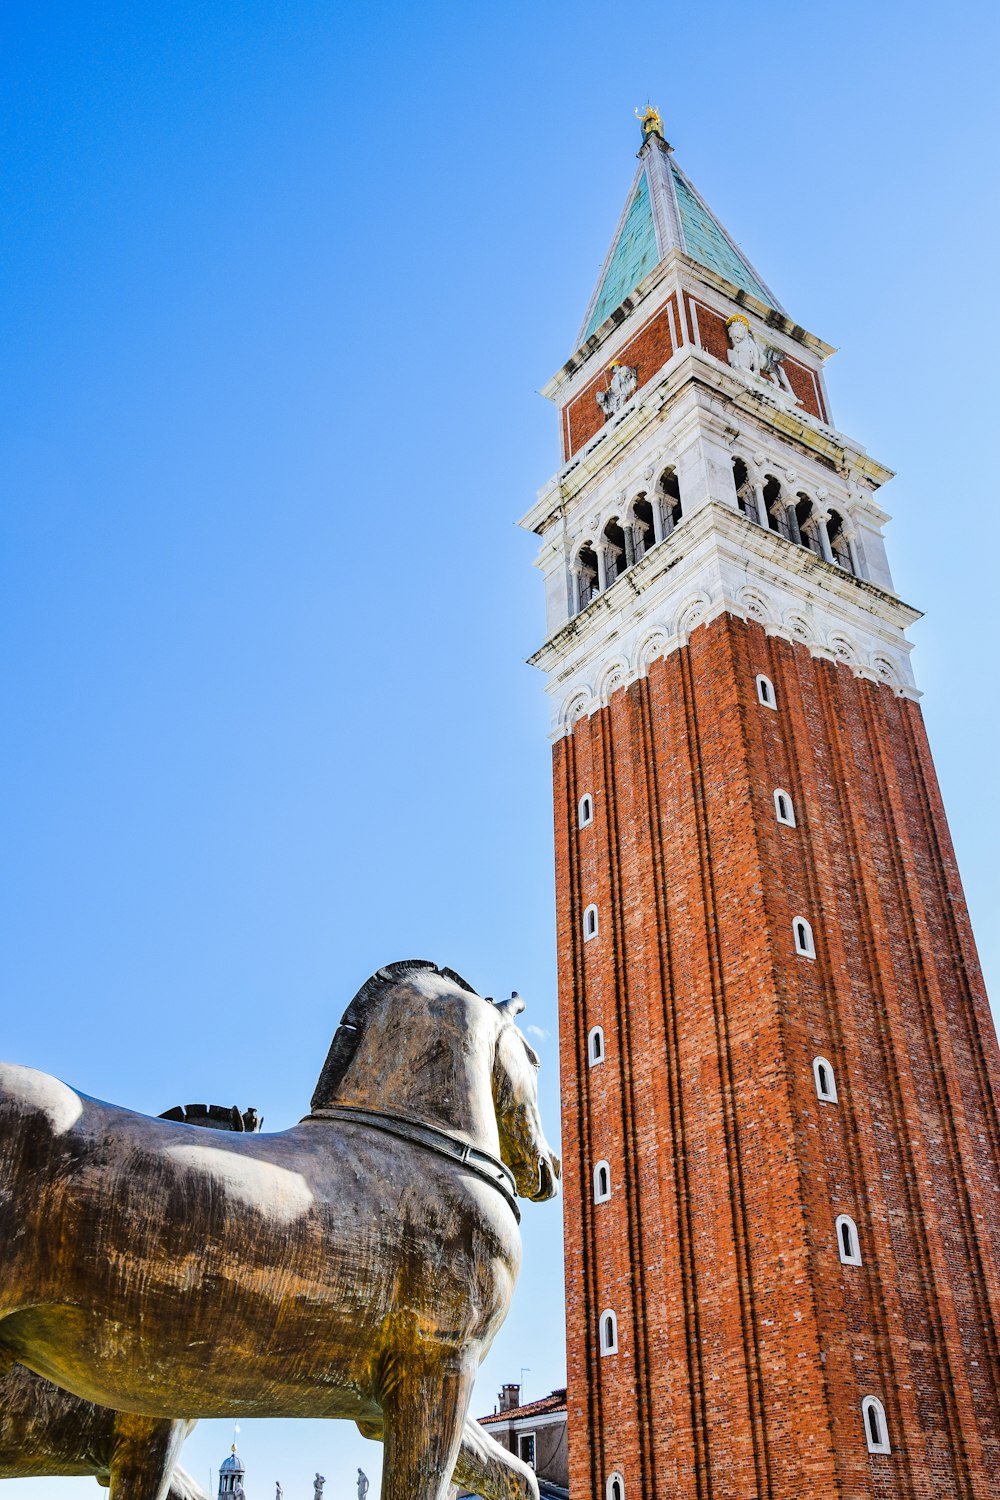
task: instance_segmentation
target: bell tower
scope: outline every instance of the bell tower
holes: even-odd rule
[[[1000,1458],[1000,1058],[918,702],[905,631],[919,615],[896,594],[886,558],[879,492],[892,474],[833,423],[822,370],[833,349],[792,319],[679,167],[654,109],[646,112],[636,174],[572,355],[543,391],[559,411],[562,464],[522,523],[540,536],[548,637],[531,660],[547,675],[553,741],[565,1201],[571,1494],[601,1500],[724,1500],[992,1495]]]

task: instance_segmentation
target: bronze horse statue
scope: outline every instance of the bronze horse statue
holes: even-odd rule
[[[467,1417],[474,1375],[508,1309],[521,1255],[515,1194],[540,1202],[555,1195],[560,1164],[545,1140],[537,1104],[537,1058],[514,1023],[519,998],[493,1005],[450,970],[411,960],[380,969],[344,1012],[305,1120],[283,1133],[207,1136],[185,1124],[156,1120],[90,1099],[47,1075],[12,1066],[0,1066],[0,1236],[6,1267],[0,1298],[0,1369],[18,1362],[79,1397],[130,1416],[127,1452],[111,1470],[111,1500],[164,1500],[186,1424],[202,1416],[346,1417],[386,1444],[381,1500],[445,1500],[452,1480],[493,1500],[534,1500],[535,1476]],[[172,1436],[155,1448],[166,1421]]]
[[[0,1478],[93,1475],[103,1486],[111,1485],[114,1472],[123,1465],[151,1465],[156,1471],[160,1454],[167,1445],[175,1453],[196,1423],[164,1419],[151,1434],[149,1420],[113,1411],[69,1393],[17,1363],[0,1376]],[[176,1462],[169,1473],[168,1500],[210,1500],[206,1493]]]
[[[133,1418],[89,1402],[62,1389],[17,1363],[0,1376],[0,1478],[93,1475],[105,1488],[110,1485],[112,1468],[129,1460]],[[159,1117],[214,1129],[241,1132],[260,1128],[256,1109],[194,1104],[174,1107]],[[173,1439],[173,1423],[166,1419],[150,1441],[147,1419],[141,1419],[138,1461],[155,1463],[155,1454]],[[203,1489],[177,1464],[170,1475],[168,1500],[210,1500]],[[178,1434],[183,1441],[195,1423],[184,1422]]]

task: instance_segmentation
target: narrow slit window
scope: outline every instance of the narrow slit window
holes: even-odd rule
[[[880,1400],[873,1396],[867,1396],[862,1402],[862,1413],[868,1452],[886,1454],[891,1454],[885,1410]]]
[[[812,929],[808,921],[802,917],[797,917],[792,921],[795,949],[798,955],[814,959],[816,954]]]
[[[609,1309],[602,1312],[600,1319],[600,1352],[602,1356],[618,1353],[617,1330],[617,1322],[615,1313]]]
[[[596,1026],[591,1029],[588,1038],[588,1059],[591,1066],[605,1061],[605,1040],[602,1026]]]
[[[857,1266],[862,1264],[859,1238],[856,1224],[849,1215],[839,1215],[836,1220],[836,1227],[839,1257],[843,1264]]]
[[[586,907],[583,916],[583,931],[584,941],[589,940],[597,936],[598,932],[598,913],[596,905],[591,904]]]
[[[614,1472],[609,1476],[606,1487],[606,1500],[624,1500],[624,1482],[620,1473]]]
[[[776,710],[776,696],[774,687],[770,679],[761,673],[755,676],[758,700],[762,705]]]
[[[819,1056],[814,1059],[813,1067],[817,1096],[822,1102],[838,1103],[838,1097],[835,1078],[832,1066],[826,1058]]]
[[[592,824],[594,816],[594,805],[592,795],[587,793],[581,797],[578,808],[578,825],[581,829]]]
[[[779,823],[792,827],[796,827],[796,820],[792,800],[790,796],[784,789],[777,788],[773,794],[776,818]]]
[[[611,1197],[610,1164],[605,1161],[599,1161],[595,1167],[593,1176],[594,1186],[594,1203],[607,1202]]]

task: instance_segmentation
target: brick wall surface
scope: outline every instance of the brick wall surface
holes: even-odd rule
[[[554,746],[564,1150],[571,1493],[600,1500],[612,1470],[624,1474],[627,1500],[993,1496],[1000,1457],[1000,1155],[998,1050],[918,707],[752,624],[724,615],[705,627]],[[870,1393],[886,1406],[892,1454],[867,1453],[859,1403]],[[841,1265],[833,1223],[841,1212],[857,1221],[863,1265]],[[818,1102],[811,1062],[821,1054],[834,1066],[839,1102]],[[600,1357],[596,1320],[605,1307],[617,1313],[619,1353]],[[813,925],[816,959],[795,955],[791,920],[801,914]],[[594,1205],[591,1174],[597,1159],[611,1162],[612,1200]],[[599,1023],[606,1033],[606,1061],[587,1066],[587,1032]],[[794,800],[795,828],[776,822],[772,792],[781,786]],[[777,712],[756,702],[756,672],[775,683]],[[594,796],[594,824],[577,829],[577,803],[585,791]],[[582,941],[582,909],[596,903],[599,935]]]
[[[729,344],[724,318],[714,310],[685,294],[683,298],[685,323],[681,324],[677,293],[669,297],[663,308],[644,324],[616,356],[616,360],[637,369],[637,388],[646,384],[673,355],[677,343],[688,341],[698,345],[726,365]],[[596,392],[608,385],[607,365],[602,365],[600,371],[580,393],[563,408],[560,421],[564,460],[585,445],[603,425],[605,418],[596,400]],[[818,383],[809,368],[786,356],[784,367],[795,394],[807,411],[825,421],[827,417],[822,404]]]
[[[676,295],[672,295],[662,309],[642,327],[615,357],[618,362],[637,369],[637,387],[646,384],[671,357],[675,348],[671,332],[671,318],[676,329],[677,305]],[[606,363],[599,373],[564,410],[564,456],[568,458],[588,441],[603,426],[605,418],[596,400],[597,390],[606,388],[608,383]]]
[[[724,316],[693,298],[687,298],[696,309],[701,346],[723,363],[728,364],[729,339]],[[787,355],[784,362],[784,369],[794,392],[806,411],[825,422],[827,417],[821,401],[818,383],[809,369]]]

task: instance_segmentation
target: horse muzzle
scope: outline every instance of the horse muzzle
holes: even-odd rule
[[[561,1163],[559,1157],[551,1153],[546,1156],[541,1157],[539,1163],[537,1190],[527,1195],[531,1201],[541,1202],[550,1200],[558,1194],[561,1171]]]

